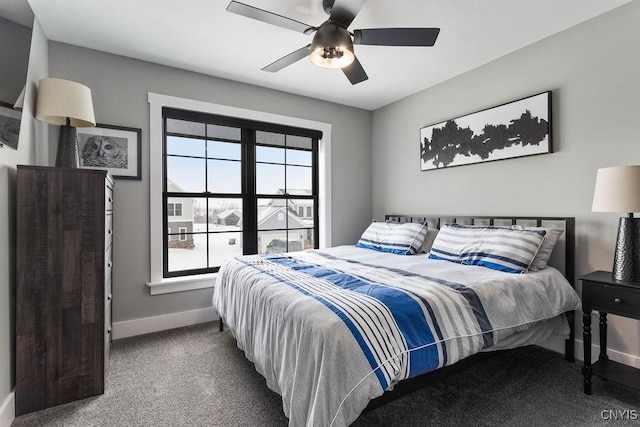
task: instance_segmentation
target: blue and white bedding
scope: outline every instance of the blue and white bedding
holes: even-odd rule
[[[341,426],[352,423],[372,399],[391,389],[398,381],[449,365],[478,352],[524,344],[517,336],[533,339],[569,332],[561,313],[580,308],[580,299],[560,272],[550,267],[535,273],[515,275],[478,266],[460,265],[446,261],[429,259],[427,255],[401,256],[349,246],[278,255],[236,257],[224,264],[219,273],[213,297],[214,306],[236,339],[239,346],[266,379],[268,386],[282,396],[284,412],[289,417],[290,425]],[[540,328],[548,323],[552,329],[538,333]]]

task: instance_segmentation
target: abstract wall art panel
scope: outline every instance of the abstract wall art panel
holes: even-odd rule
[[[542,93],[464,116],[421,128],[420,133],[420,166],[423,171],[511,158],[548,153],[552,153],[551,122],[551,90]]]

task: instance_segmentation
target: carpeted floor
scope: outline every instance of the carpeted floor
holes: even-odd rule
[[[215,322],[120,340],[113,343],[107,373],[105,394],[18,417],[12,426],[282,426],[289,420],[283,415],[280,396],[267,389],[264,380],[245,358],[228,331],[220,333]],[[527,347],[497,355],[476,365],[476,369],[459,374],[363,415],[356,422],[354,426],[575,426],[636,425],[640,424],[640,393],[594,378],[593,396],[583,395],[580,365],[565,362],[560,355],[535,347]],[[633,410],[639,419],[611,421],[602,418],[601,412],[610,410]]]

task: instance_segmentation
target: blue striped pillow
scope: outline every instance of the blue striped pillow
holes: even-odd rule
[[[403,255],[413,255],[419,251],[427,234],[427,225],[424,223],[408,223],[378,222],[374,221],[364,232],[356,245],[357,247],[370,249],[382,252],[386,252]]]
[[[532,231],[512,229],[497,227],[484,227],[468,226],[457,224],[450,224],[442,227],[436,238],[430,251],[429,258],[445,260],[458,263],[481,266],[511,273],[522,273],[527,272],[537,253],[544,239],[545,231],[541,230]]]

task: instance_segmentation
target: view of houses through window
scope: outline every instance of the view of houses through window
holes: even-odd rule
[[[289,252],[318,247],[317,204],[318,197],[317,156],[317,144],[321,136],[320,132],[206,114],[164,108],[164,187],[163,196],[167,237],[165,243],[164,276],[167,277],[217,271],[224,261],[231,257],[244,254]]]

